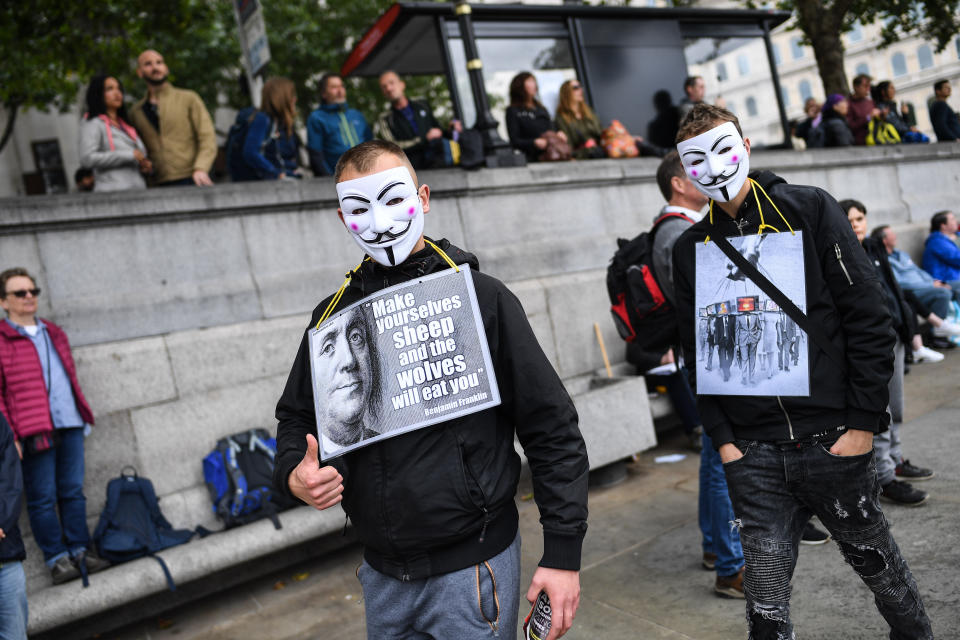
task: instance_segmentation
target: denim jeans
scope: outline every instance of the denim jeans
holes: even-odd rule
[[[895,479],[895,469],[903,457],[901,446],[900,429],[903,420],[904,402],[904,394],[903,385],[905,358],[905,348],[902,342],[898,338],[894,351],[894,372],[888,384],[891,421],[888,431],[874,435],[874,445],[876,457],[878,481],[882,487]]]
[[[509,547],[485,562],[456,571],[423,579],[404,582],[378,572],[364,561],[358,569],[357,576],[361,583],[365,605],[367,638],[371,640],[407,640],[500,638],[514,640],[517,634],[520,584],[520,539],[519,534]]]
[[[914,295],[935,314],[942,319],[946,319],[950,310],[950,304],[953,294],[949,291],[943,288],[931,286],[911,289]]]
[[[0,563],[0,640],[26,640],[27,634],[28,610],[25,575],[21,561]]]
[[[892,640],[932,639],[933,635],[916,583],[893,538],[879,504],[879,488],[873,451],[857,456],[842,457],[831,454],[827,443],[777,444],[765,442],[736,441],[744,456],[724,465],[734,510],[741,525],[740,536],[746,563],[744,582],[749,639],[788,639],[794,636],[789,614],[790,584],[796,562],[801,532],[812,515],[816,515],[833,536],[843,556],[873,593],[878,610],[890,626]]]
[[[703,551],[716,554],[716,572],[718,576],[729,576],[737,573],[744,564],[744,558],[739,534],[734,525],[734,514],[720,457],[714,449],[711,439],[704,433],[702,437],[702,448],[700,464],[700,483],[698,503],[699,511],[699,523],[703,540]]]
[[[90,539],[86,521],[86,501],[83,492],[84,464],[84,428],[59,429],[59,443],[53,448],[38,454],[25,456],[22,463],[28,515],[34,536],[48,566],[52,566],[59,558],[69,553],[73,555],[87,547]]]

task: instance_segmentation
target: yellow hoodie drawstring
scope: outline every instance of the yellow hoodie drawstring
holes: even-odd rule
[[[320,325],[327,319],[335,308],[352,279],[353,276],[363,263],[371,259],[368,255],[358,266],[346,274],[345,280],[337,291],[316,325],[316,329],[319,329]],[[430,240],[424,237],[425,243],[435,250],[455,271],[459,273],[460,269],[444,251]]]

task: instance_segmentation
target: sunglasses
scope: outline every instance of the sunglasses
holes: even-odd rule
[[[577,90],[582,88],[581,85],[577,84],[570,85],[572,90]]]
[[[13,295],[19,298],[25,298],[29,294],[34,297],[38,297],[41,292],[41,288],[34,288],[32,289],[27,289],[12,291],[7,292],[7,295]]]

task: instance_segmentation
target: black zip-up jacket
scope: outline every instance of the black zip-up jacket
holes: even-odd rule
[[[803,242],[807,315],[846,357],[846,374],[838,368],[810,337],[806,340],[810,370],[810,397],[698,395],[698,408],[705,427],[716,448],[733,440],[788,441],[802,439],[841,426],[878,433],[887,426],[888,383],[893,371],[894,330],[875,269],[860,246],[840,205],[827,193],[819,188],[787,184],[782,178],[766,171],[751,174],[771,197],[794,230],[802,230]],[[708,237],[756,234],[761,221],[755,198],[750,194],[738,211],[735,221],[714,203],[712,223],[709,215],[686,231],[674,247],[674,282],[682,347],[688,362],[695,362],[695,245]],[[758,189],[764,220],[783,233],[790,233],[774,209]]]
[[[583,537],[586,531],[588,462],[574,404],[542,350],[516,297],[499,281],[478,271],[477,258],[442,240],[437,243],[457,264],[471,266],[479,306],[502,401],[497,407],[396,436],[353,451],[329,462],[343,475],[343,507],[365,547],[364,559],[376,570],[405,581],[454,571],[488,560],[511,544],[518,530],[518,512],[514,501],[521,465],[513,445],[515,430],[529,462],[544,533],[544,550],[540,566],[578,571]],[[307,434],[317,435],[312,392],[306,331],[277,410],[278,428],[274,485],[289,496],[288,477],[305,455]],[[393,269],[365,261],[338,303],[340,309],[381,289],[449,267],[429,246]],[[315,325],[331,298],[318,304],[307,331]]]
[[[20,461],[14,441],[13,433],[4,416],[0,413],[0,526],[5,536],[0,542],[0,564],[8,562],[21,561],[25,559],[25,551],[18,523],[21,510],[23,487]]]
[[[868,256],[873,263],[879,275],[884,292],[884,298],[891,316],[894,329],[901,342],[905,345],[910,345],[913,337],[917,333],[918,329],[915,315],[904,293],[896,279],[889,263],[888,254],[884,245],[879,239],[867,237],[863,240],[862,245]]]

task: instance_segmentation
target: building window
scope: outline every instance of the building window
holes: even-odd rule
[[[906,75],[907,71],[906,59],[903,53],[898,52],[898,53],[893,54],[891,61],[894,76],[896,77]]]
[[[716,68],[717,80],[720,82],[726,81],[728,78],[726,67],[724,62],[717,62]]]
[[[790,98],[788,89],[784,86],[781,86],[781,99],[785,108],[788,108],[790,105]]]
[[[748,58],[746,54],[740,54],[737,59],[737,63],[739,71],[741,77],[748,75],[750,71],[749,62]]]
[[[863,33],[861,24],[859,22],[855,22],[850,32],[847,34],[849,42],[853,43],[862,41],[863,37]]]
[[[801,101],[805,103],[808,99],[812,97],[812,90],[810,82],[807,80],[802,80],[799,84],[798,88],[800,93]]]
[[[794,37],[790,42],[791,50],[793,59],[800,59],[804,57],[804,50],[801,44],[801,37]]]
[[[859,63],[854,70],[857,75],[870,75],[869,71],[869,67],[867,63]]]
[[[781,53],[780,55],[780,50],[777,44],[772,44],[772,49],[775,65],[780,66],[782,62]],[[960,39],[958,39],[958,47],[960,47]],[[960,51],[960,49],[957,50]]]
[[[921,70],[930,68],[934,66],[934,61],[932,51],[928,45],[924,44],[918,48],[917,52],[919,67]]]
[[[757,116],[757,106],[756,101],[754,97],[751,96],[746,98],[746,108],[748,116]]]

